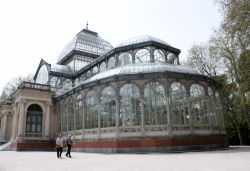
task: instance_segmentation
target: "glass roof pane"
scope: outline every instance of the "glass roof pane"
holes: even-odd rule
[[[107,41],[103,39],[96,33],[89,30],[84,29],[79,33],[78,33],[74,39],[65,46],[58,58],[57,62],[59,62],[67,55],[73,50],[78,50],[84,52],[85,52],[96,55],[102,55],[107,52],[113,48],[111,44]]]

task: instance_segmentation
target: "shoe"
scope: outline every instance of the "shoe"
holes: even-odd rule
[[[72,158],[70,155],[69,158]]]
[[[68,155],[64,155],[67,157],[68,157]]]

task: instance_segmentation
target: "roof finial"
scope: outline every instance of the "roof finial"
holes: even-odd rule
[[[86,25],[86,30],[88,30],[88,19]]]

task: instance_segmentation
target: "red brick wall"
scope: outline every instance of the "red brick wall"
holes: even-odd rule
[[[107,141],[102,140],[98,141],[99,140],[93,141],[83,141],[77,142],[74,146],[74,148],[121,148],[142,147],[162,147],[181,146],[202,145],[211,145],[215,144],[220,145],[228,145],[228,140],[226,136],[222,135],[213,135],[209,136],[189,137],[169,138],[152,138],[140,139],[120,140],[105,140]]]

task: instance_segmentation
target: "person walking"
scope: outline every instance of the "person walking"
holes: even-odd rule
[[[67,139],[66,142],[67,150],[66,157],[72,158],[71,157],[71,153],[70,155],[71,149],[73,142],[71,138],[71,135],[69,134]]]
[[[60,134],[59,134],[56,140],[56,144],[57,154],[57,158],[61,158],[63,147],[63,140]]]

